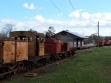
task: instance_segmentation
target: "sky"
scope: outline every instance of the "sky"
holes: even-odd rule
[[[99,34],[102,36],[111,36],[111,4],[110,6],[111,0],[0,0],[0,28],[5,28],[7,24],[11,24],[13,25],[13,29],[14,31],[18,31],[31,30],[29,29],[35,30],[42,33],[46,32],[50,26],[54,27],[55,31],[55,33],[57,33],[63,30],[68,30],[71,32],[75,32],[79,34],[87,36],[93,34],[97,34],[98,30],[97,24],[98,26],[98,20],[99,22],[99,30],[100,30]]]

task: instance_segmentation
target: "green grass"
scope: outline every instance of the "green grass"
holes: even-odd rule
[[[22,77],[18,79],[11,80],[9,83],[21,83],[22,80],[23,82],[24,83],[111,83],[111,49],[108,47],[99,47],[101,48],[95,47],[93,50],[93,52],[89,52],[85,54],[83,54],[80,56],[74,59],[72,59],[66,62],[62,63],[57,66],[58,67],[54,69],[50,72],[40,75],[37,77]]]

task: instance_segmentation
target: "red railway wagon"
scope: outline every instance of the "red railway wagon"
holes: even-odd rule
[[[45,54],[48,55],[46,54],[50,55],[49,59],[53,61],[54,59],[54,61],[59,60],[60,60],[59,54],[61,53],[62,41],[60,39],[56,38],[46,38],[45,41]]]
[[[99,42],[99,46],[104,46],[104,42]],[[98,45],[98,44],[97,43],[97,45]]]
[[[74,50],[70,50],[70,44],[67,42],[61,42],[63,41],[57,38],[46,38],[45,41],[45,53],[49,55],[50,55],[51,60],[52,58],[56,60],[58,60],[68,57],[72,55],[74,55],[75,51],[75,48]]]
[[[60,39],[54,38],[46,38],[45,41],[45,53],[52,54],[57,54],[61,52],[61,48],[62,42]]]
[[[111,40],[107,40],[104,42],[104,46],[105,44],[106,46],[111,44]]]

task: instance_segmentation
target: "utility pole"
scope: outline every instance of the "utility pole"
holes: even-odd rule
[[[98,30],[98,48],[99,46],[99,20],[98,22],[98,26],[97,24]]]

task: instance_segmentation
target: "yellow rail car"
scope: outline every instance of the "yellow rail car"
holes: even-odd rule
[[[24,41],[20,41],[8,40],[4,40],[0,41],[0,60],[3,61],[3,64],[10,63],[12,63],[16,61],[16,62],[19,61],[28,60],[28,55],[27,57],[28,53],[28,42]]]
[[[26,41],[22,41],[18,40],[14,41],[16,40],[0,40],[0,76],[8,77],[6,76],[11,75],[11,73],[16,71],[22,66],[23,66],[25,60],[26,62],[28,59],[28,42]]]
[[[28,55],[29,57],[38,56],[44,56],[44,34],[31,31],[15,31],[10,33],[10,37],[11,39],[20,40],[27,40],[28,42]]]

